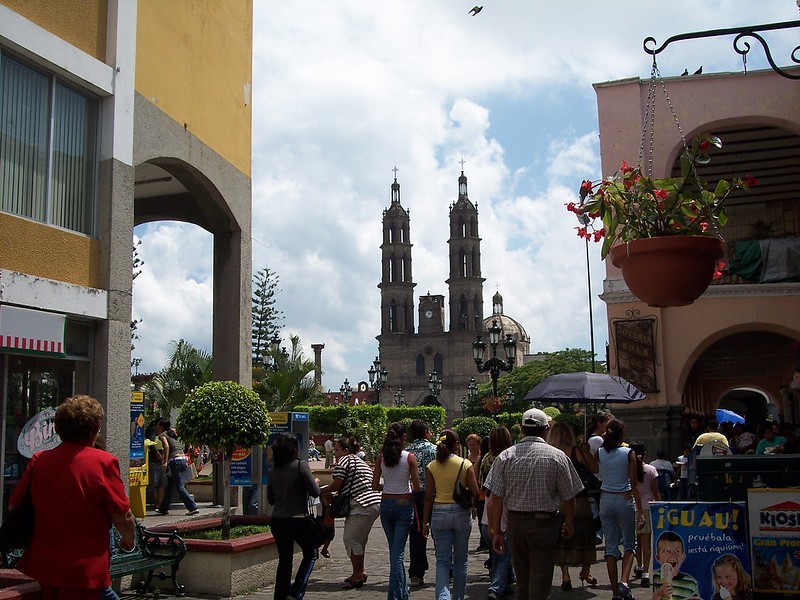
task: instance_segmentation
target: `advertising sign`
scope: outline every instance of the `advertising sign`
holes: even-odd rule
[[[748,489],[748,511],[755,592],[762,593],[800,596],[800,503],[798,499],[797,489]]]
[[[31,458],[35,452],[52,449],[58,446],[61,442],[60,437],[56,434],[54,426],[56,408],[47,408],[34,415],[24,426],[18,438],[17,445],[18,452],[27,458]]]
[[[667,585],[672,585],[672,598],[700,598],[712,600],[748,600],[753,597],[747,541],[745,504],[741,502],[652,502],[649,507],[652,525],[653,583],[654,592]]]
[[[132,391],[130,405],[130,457],[131,461],[138,461],[134,464],[141,466],[144,456],[145,451],[144,438],[144,427],[145,423],[144,412],[144,394],[140,391]]]
[[[236,448],[232,454],[230,462],[230,485],[235,486],[248,486],[252,485],[252,470],[253,468],[252,453],[250,448]]]

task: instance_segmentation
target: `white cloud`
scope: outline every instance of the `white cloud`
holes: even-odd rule
[[[343,379],[362,380],[378,346],[381,212],[389,203],[393,167],[397,165],[403,205],[410,208],[416,293],[446,293],[448,206],[457,199],[459,161],[464,158],[470,197],[479,206],[486,308],[498,283],[507,313],[521,321],[533,338],[533,351],[589,346],[585,245],[574,233],[574,217],[563,209],[582,179],[600,177],[594,82],[629,77],[649,77],[650,57],[641,50],[644,37],[653,36],[660,42],[677,33],[797,18],[795,2],[608,0],[603,2],[507,0],[487,5],[476,18],[466,14],[470,7],[453,2],[348,0],[331,4],[300,0],[288,3],[254,2],[253,145],[253,269],[268,266],[280,275],[279,308],[285,311],[285,332],[299,334],[309,356],[311,343],[323,343],[324,386],[337,389]],[[210,351],[211,280],[211,236],[194,227],[169,223],[137,228],[146,265],[134,288],[135,317],[143,317],[136,354],[144,359],[140,371],[159,369],[171,339],[185,338]],[[658,57],[665,77],[703,64],[705,72],[739,69],[741,62],[727,38],[676,43]],[[604,273],[597,245],[590,245],[596,347],[601,359],[606,338],[604,304],[598,299]],[[783,45],[791,45],[791,35],[772,36]],[[751,69],[764,61],[752,56]]]

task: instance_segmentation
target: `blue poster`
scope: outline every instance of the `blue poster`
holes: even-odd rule
[[[704,600],[751,600],[753,596],[747,541],[747,514],[744,502],[652,502],[649,507],[652,522],[653,586],[653,600],[685,600],[689,598],[700,598]]]
[[[248,486],[252,485],[252,453],[250,448],[236,448],[231,456],[230,465],[230,486]]]

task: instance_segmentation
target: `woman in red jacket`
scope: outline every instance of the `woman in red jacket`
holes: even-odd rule
[[[129,549],[134,545],[135,527],[116,457],[93,446],[104,416],[103,408],[95,398],[81,395],[66,399],[56,410],[55,429],[62,441],[58,448],[34,454],[10,501],[11,506],[20,505],[29,486],[35,511],[34,538],[16,568],[39,581],[43,598],[63,600],[99,598],[101,590],[110,586],[109,565],[109,527],[113,523],[122,536],[121,547]]]

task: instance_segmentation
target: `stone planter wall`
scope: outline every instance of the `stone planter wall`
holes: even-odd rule
[[[186,539],[191,531],[217,526],[222,522],[220,518],[194,520],[153,529],[157,531],[176,531],[186,540],[187,553],[181,562],[178,574],[178,581],[185,586],[188,594],[206,594],[227,597],[241,594],[274,582],[278,555],[272,533],[259,534],[233,540],[221,541]],[[231,524],[267,523],[268,519],[264,517],[231,516]],[[173,587],[168,580],[160,581],[155,578],[152,586],[169,590]],[[143,577],[136,577],[134,584],[143,581]]]

